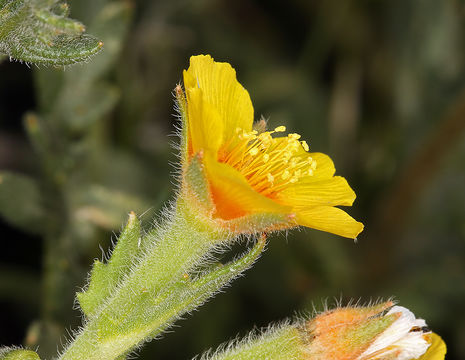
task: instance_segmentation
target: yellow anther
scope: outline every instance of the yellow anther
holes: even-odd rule
[[[291,139],[295,139],[296,140],[300,139],[301,135],[296,133],[290,133],[289,135],[288,133],[288,137]]]
[[[258,135],[258,139],[263,142],[265,143],[265,142],[269,144],[272,140],[272,136],[271,138],[270,132],[265,132]]]
[[[301,144],[304,150],[308,152],[309,151],[309,147],[306,141],[301,141]]]
[[[300,140],[301,136],[296,133],[292,133],[280,138],[274,137],[273,133],[281,133],[286,131],[286,126],[278,126],[274,130],[259,132],[255,130],[246,131],[240,127],[236,128],[237,136],[240,140],[231,152],[231,154],[225,161],[233,166],[246,176],[252,186],[257,188],[257,191],[262,191],[266,194],[271,194],[282,189],[284,187],[298,182],[302,177],[313,176],[316,168],[316,162],[309,154],[309,146],[306,141]],[[306,155],[302,153],[302,148],[306,153]]]
[[[249,150],[249,154],[253,156],[257,155],[259,151],[258,148],[254,147],[253,148]]]
[[[252,132],[247,132],[249,133],[244,132],[243,135],[244,138],[247,139],[253,140],[257,138],[257,136]]]
[[[300,142],[296,141],[293,141],[291,145],[293,153],[294,152],[298,152],[296,151],[300,150],[301,147]]]

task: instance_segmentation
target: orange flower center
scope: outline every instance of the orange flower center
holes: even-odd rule
[[[297,182],[302,178],[312,176],[317,165],[316,161],[308,154],[309,146],[305,141],[299,141],[301,135],[293,133],[289,134],[285,137],[272,137],[273,133],[282,133],[287,129],[283,126],[279,126],[272,131],[267,131],[259,133],[255,130],[247,132],[240,128],[235,129],[237,136],[224,145],[219,157],[219,161],[230,165],[243,174],[254,189],[267,197],[272,197],[287,186]]]

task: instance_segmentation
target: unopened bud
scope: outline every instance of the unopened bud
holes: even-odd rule
[[[253,360],[265,359],[282,360],[298,359],[304,360],[444,360],[446,352],[446,347],[442,339],[427,328],[424,320],[418,319],[406,308],[394,305],[392,300],[372,306],[362,307],[358,306],[338,308],[324,312],[304,323],[287,323],[278,326],[270,327],[258,336],[250,335],[243,340],[223,347],[212,355],[201,359],[210,360],[248,359]]]
[[[304,328],[308,338],[308,345],[305,351],[305,358],[309,360],[323,360],[327,359],[340,360],[403,360],[417,359],[427,352],[433,338],[431,332],[423,319],[417,319],[413,313],[404,307],[396,306],[390,301],[369,307],[346,307],[324,312],[308,322]],[[445,358],[433,357],[427,360],[441,360]]]

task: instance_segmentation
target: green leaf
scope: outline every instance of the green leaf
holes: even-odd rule
[[[60,127],[64,124],[68,125],[71,131],[84,131],[102,119],[114,106],[119,97],[119,90],[99,80],[109,71],[116,60],[123,44],[124,39],[129,27],[132,11],[132,7],[126,2],[116,2],[105,5],[95,16],[89,28],[92,32],[97,34],[105,43],[105,51],[84,67],[72,67],[64,73],[55,69],[40,69],[35,72],[41,111],[49,114]]]
[[[37,353],[33,351],[15,348],[0,348],[0,360],[40,360],[40,358]]]
[[[103,42],[93,36],[84,34],[85,28],[80,22],[67,18],[68,10],[67,5],[58,1],[22,0],[11,0],[0,2],[0,52],[6,54],[12,58],[21,61],[50,65],[65,65],[85,61],[102,49]]]
[[[119,238],[108,263],[106,264],[96,260],[92,271],[88,288],[85,292],[78,293],[77,297],[81,307],[86,316],[90,318],[97,313],[98,308],[104,303],[118,283],[129,271],[132,262],[131,260],[135,255],[139,248],[140,240],[140,223],[135,214],[131,212],[126,226]]]
[[[133,11],[133,7],[129,1],[118,1],[116,2],[110,2],[104,6],[96,15],[89,26],[89,30],[101,39],[105,44],[105,50],[91,62],[84,67],[72,67],[65,72],[68,82],[68,86],[72,86],[78,83],[91,85],[91,83],[99,79],[111,69],[117,60],[122,48],[128,32],[132,17]]]
[[[40,233],[45,215],[42,205],[42,200],[39,188],[37,184],[33,179],[26,176],[5,171],[0,171],[0,216],[13,225],[21,228],[26,231],[33,233]]]

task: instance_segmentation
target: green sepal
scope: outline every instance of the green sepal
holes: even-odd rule
[[[102,41],[90,35],[83,34],[85,27],[79,22],[66,17],[68,10],[66,5],[60,5],[60,1],[16,0],[0,3],[0,51],[17,60],[22,61],[50,65],[66,65],[83,61],[100,51],[103,45]]]
[[[98,260],[95,261],[87,290],[76,294],[81,308],[85,315],[90,318],[96,314],[99,308],[111,294],[112,290],[116,287],[119,282],[129,271],[132,264],[132,260],[139,249],[140,239],[140,223],[135,214],[131,211],[127,225],[121,234],[109,260],[106,265]]]
[[[184,176],[184,181],[187,187],[188,192],[188,196],[204,209],[207,212],[214,212],[214,205],[211,197],[210,190],[206,176],[204,167],[202,161],[202,153],[197,153],[199,154],[194,155],[187,166]]]
[[[184,167],[188,162],[188,121],[187,104],[187,100],[184,92],[180,84],[178,84],[175,89],[174,92],[176,100],[176,105],[175,107],[179,115],[179,119],[181,120],[181,139],[180,143],[181,157],[181,162]]]
[[[341,331],[340,336],[340,340],[347,344],[347,350],[367,349],[369,345],[398,319],[397,314],[392,314],[379,317],[370,318],[359,324],[360,326],[348,327],[346,331]]]
[[[40,358],[36,352],[29,350],[14,348],[0,348],[0,360],[40,360]]]
[[[254,234],[292,228],[297,226],[293,219],[292,215],[279,213],[254,213],[230,220],[225,220],[217,219],[215,220],[219,226],[235,234]],[[189,161],[184,172],[184,176],[183,180],[186,191],[186,197],[198,207],[208,214],[212,214],[215,210],[215,206],[211,196],[209,185],[202,160],[203,156],[201,152],[194,155]]]
[[[233,341],[226,345],[222,345],[217,351],[206,353],[200,357],[196,357],[193,359],[212,360],[259,360],[263,359],[282,360],[299,360],[308,359],[303,356],[302,351],[303,341],[298,328],[298,324],[285,324],[270,326],[262,332],[253,331],[247,336],[240,340]]]
[[[10,223],[28,232],[35,233],[40,233],[44,222],[45,212],[43,208],[42,199],[39,187],[35,180],[27,176],[5,171],[0,171],[0,216]]]

